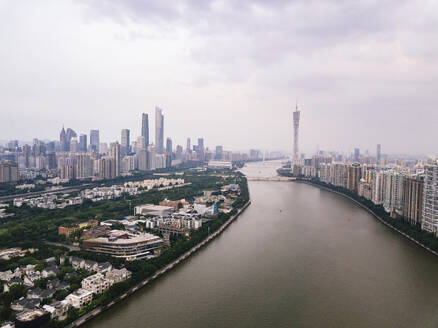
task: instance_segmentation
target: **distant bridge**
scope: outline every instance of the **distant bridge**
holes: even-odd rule
[[[288,181],[293,181],[297,179],[294,177],[290,177],[272,176],[246,176],[247,180],[250,181],[283,181],[281,182]]]

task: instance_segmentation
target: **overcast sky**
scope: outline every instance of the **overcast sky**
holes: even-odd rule
[[[226,149],[292,149],[292,112],[297,98],[301,114],[300,148],[307,153],[320,149],[349,151],[356,147],[375,153],[376,143],[382,143],[382,152],[438,154],[438,2],[431,0],[322,1],[304,0],[156,1],[146,0],[34,1],[0,0],[0,139],[58,139],[63,124],[79,133],[89,133],[89,129],[99,129],[103,141],[119,140],[121,128],[131,128],[131,140],[140,134],[141,112],[148,112],[153,127],[155,105],[164,108],[166,137],[170,136],[175,144],[185,144],[185,138],[203,136],[208,147],[223,144]]]

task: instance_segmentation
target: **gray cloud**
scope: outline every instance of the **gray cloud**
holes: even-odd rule
[[[291,147],[290,111],[297,97],[303,109],[302,148],[313,152],[317,143],[322,148],[349,150],[356,146],[372,149],[377,142],[384,144],[389,152],[437,153],[434,141],[438,136],[433,124],[438,116],[432,109],[436,103],[438,71],[436,33],[438,29],[438,4],[432,1],[337,1],[333,0],[257,1],[147,1],[97,0],[76,2],[48,2],[38,6],[30,2],[25,5],[10,1],[3,5],[9,16],[0,21],[0,36],[5,42],[0,45],[0,92],[4,95],[2,113],[12,110],[11,124],[0,123],[3,131],[0,139],[18,138],[10,127],[25,124],[27,114],[38,123],[53,117],[60,126],[61,121],[70,121],[77,130],[88,130],[92,124],[82,118],[87,117],[106,130],[109,138],[117,138],[121,127],[131,127],[140,112],[159,104],[166,108],[167,132],[182,143],[186,136],[202,135],[213,144],[222,143],[233,148],[258,147],[287,149]],[[43,134],[47,132],[36,125],[34,135]],[[415,111],[416,129],[411,128],[413,114],[409,111]],[[243,139],[238,131],[248,130],[248,137]],[[230,126],[225,135],[218,126]],[[120,116],[121,108],[128,108],[124,116]],[[57,125],[50,134],[57,135]]]

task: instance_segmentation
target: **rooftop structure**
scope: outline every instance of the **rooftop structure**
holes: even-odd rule
[[[154,257],[160,254],[163,241],[161,238],[152,234],[145,233],[141,234],[135,234],[119,230],[111,230],[109,237],[101,237],[90,239],[83,241],[82,247],[87,250],[110,255],[116,257],[128,260],[134,260]]]
[[[173,207],[167,206],[163,206],[150,204],[146,204],[144,205],[136,206],[134,209],[134,214],[137,215],[152,215],[163,216],[170,215],[174,211]]]

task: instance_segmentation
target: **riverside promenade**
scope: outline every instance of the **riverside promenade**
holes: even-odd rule
[[[201,242],[161,269],[153,274],[152,276],[144,280],[121,295],[116,298],[107,305],[99,306],[93,310],[83,315],[65,327],[70,328],[78,327],[107,310],[130,295],[134,293],[141,288],[145,286],[171,269],[192,255],[223,232],[251,203],[250,199],[238,212],[227,220],[218,230],[211,234],[205,239]]]
[[[354,202],[367,211],[383,224],[395,231],[399,233],[414,243],[428,251],[436,256],[438,256],[438,252],[435,251],[431,249],[405,233],[396,228],[384,220],[365,205],[361,203],[353,198],[341,192],[336,191],[321,185],[316,184],[309,181],[297,180],[295,180],[296,182],[303,183],[317,187],[330,192],[335,193],[349,199]]]

